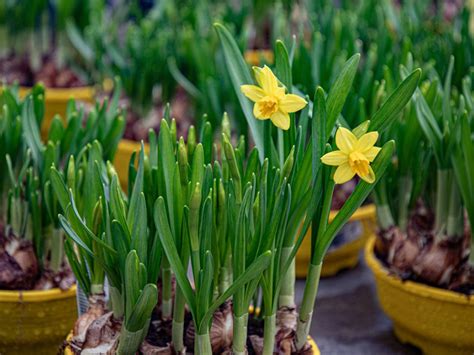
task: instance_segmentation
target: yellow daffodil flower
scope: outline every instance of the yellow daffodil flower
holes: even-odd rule
[[[255,67],[253,68],[256,80],[259,86],[251,85],[242,85],[241,90],[243,94],[255,103],[253,111],[254,115],[257,119],[263,120],[270,119],[274,125],[284,130],[288,130],[290,126],[290,120],[289,113],[297,112],[306,106],[307,103],[304,99],[297,95],[285,93],[285,88],[278,85],[278,80],[269,67],[265,66],[263,68]]]
[[[378,138],[378,132],[369,132],[362,135],[358,138],[353,132],[345,128],[341,127],[336,132],[335,142],[339,150],[330,152],[321,157],[321,160],[324,164],[332,166],[338,166],[334,175],[334,180],[336,184],[342,184],[352,179],[356,174],[366,182],[371,183],[375,182],[375,174],[370,164],[375,158],[381,149],[374,146]]]

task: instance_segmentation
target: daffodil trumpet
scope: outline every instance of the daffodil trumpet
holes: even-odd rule
[[[373,183],[375,179],[374,171],[370,165],[375,159],[381,148],[374,146],[378,138],[378,132],[372,132],[366,133],[358,137],[352,132],[344,127],[340,127],[336,132],[335,140],[338,150],[330,152],[321,157],[321,161],[326,165],[337,166],[333,177],[335,184],[342,184],[350,180],[356,175],[368,183]]]
[[[343,127],[337,129],[334,141],[337,149],[323,154],[328,148],[319,143],[319,147],[313,147],[313,160],[319,156],[323,165],[313,162],[313,187],[327,193],[320,201],[320,205],[308,213],[313,216],[312,221],[313,228],[312,239],[313,250],[302,302],[299,313],[296,334],[296,349],[302,349],[310,328],[314,303],[316,298],[322,264],[324,257],[335,235],[348,218],[369,194],[389,164],[394,148],[394,141],[388,142],[381,148],[375,146],[380,133],[369,129],[388,128],[398,112],[400,112],[409,100],[415,89],[419,78],[419,72],[415,71],[403,82],[399,86],[386,101],[374,116],[374,120],[370,122],[364,122],[351,131]],[[343,183],[353,178],[356,174],[361,180],[334,220],[328,225],[328,219],[334,184]],[[327,116],[327,102],[323,90],[317,89],[313,111],[313,119],[319,121],[319,125],[313,125],[313,137],[318,135],[324,137],[323,133],[326,128]],[[400,100],[395,112],[388,113],[384,110],[395,100]],[[303,232],[309,228],[310,223],[304,223]],[[296,246],[302,242],[298,239]]]

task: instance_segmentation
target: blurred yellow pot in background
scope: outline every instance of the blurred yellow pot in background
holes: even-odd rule
[[[45,355],[56,354],[65,337],[73,326],[77,317],[76,294],[76,285],[65,291],[57,289],[42,291],[0,291],[0,354],[5,355],[16,354],[20,355],[31,354]]]
[[[72,98],[79,102],[94,103],[95,89],[89,85],[85,87],[63,88],[45,88],[45,113],[41,129],[42,136],[45,137],[51,124],[53,118],[55,114],[59,114],[64,119],[65,117],[68,101]],[[24,87],[20,87],[19,93],[20,97],[24,97],[30,90],[30,88]]]
[[[375,205],[371,204],[359,207],[344,228],[348,227],[351,222],[355,228],[350,228],[350,232],[359,233],[359,235],[349,242],[345,243],[340,246],[330,250],[324,258],[321,274],[322,277],[332,276],[344,269],[354,268],[359,263],[359,254],[369,236],[373,235],[376,222],[376,214]],[[302,244],[297,253],[295,262],[296,264],[296,278],[305,278],[307,274],[308,266],[311,256],[311,227],[305,236]],[[330,222],[335,216],[338,211],[331,211],[330,218]]]
[[[122,139],[119,144],[114,160],[114,166],[119,176],[120,182],[123,190],[127,192],[128,180],[128,170],[131,157],[134,151],[138,154],[141,148],[141,143],[132,140]],[[149,145],[145,142],[145,152],[148,153],[149,151]]]
[[[272,50],[246,50],[244,54],[244,57],[247,63],[254,66],[258,66],[262,64],[263,63],[273,63],[274,59],[274,54]]]

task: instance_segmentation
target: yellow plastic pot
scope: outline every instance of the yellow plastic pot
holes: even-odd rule
[[[262,61],[268,63],[273,63],[274,58],[274,54],[272,50],[246,50],[244,54],[245,59],[248,64],[256,66],[261,65]]]
[[[141,143],[126,139],[122,139],[119,143],[117,151],[114,158],[114,166],[116,170],[119,177],[122,188],[126,190],[128,183],[128,171],[131,155],[132,157],[133,152],[139,152],[141,148]],[[149,150],[149,146],[146,142],[145,146],[145,150],[148,154]]]
[[[311,346],[313,351],[313,355],[320,355],[320,351],[315,341],[310,337],[308,337],[308,340]],[[73,351],[71,350],[69,346],[68,346],[65,348],[64,355],[74,355]],[[70,341],[72,337],[72,332],[70,332],[67,337],[67,340]]]
[[[373,234],[376,221],[376,216],[375,205],[371,204],[359,207],[350,219],[348,223],[361,223],[361,235],[356,239],[328,252],[324,259],[323,266],[321,273],[322,278],[336,275],[340,270],[353,268],[358,264],[360,251],[363,247],[367,238]],[[301,278],[306,278],[308,266],[311,256],[311,227],[307,233],[300,248],[297,253],[295,262],[296,266],[296,277]],[[338,211],[332,211],[329,218],[332,222]]]
[[[42,124],[41,131],[43,137],[46,136],[53,118],[55,114],[59,114],[64,120],[65,118],[68,101],[72,98],[78,101],[92,103],[94,99],[95,91],[93,87],[88,86],[84,87],[64,88],[45,88],[45,112]],[[26,87],[20,87],[19,93],[20,97],[24,97],[31,89]]]
[[[5,355],[15,354],[22,355],[30,354],[43,355],[56,354],[63,341],[77,318],[76,297],[76,285],[66,291],[56,289],[41,291],[0,291],[0,354]]]
[[[426,354],[430,355],[463,354],[470,355],[474,354],[474,298],[459,293],[441,289],[410,281],[402,281],[390,273],[375,256],[373,250],[376,237],[372,236],[366,245],[365,256],[367,264],[374,274],[379,302],[383,310],[393,322],[395,335],[402,343],[409,343],[418,347]]]

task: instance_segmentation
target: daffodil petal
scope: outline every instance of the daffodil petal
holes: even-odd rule
[[[354,177],[355,173],[351,168],[348,163],[343,163],[345,164],[340,165],[336,170],[333,177],[336,184],[342,184],[350,180]]]
[[[371,166],[369,166],[368,169],[369,170],[367,174],[365,175],[359,175],[360,177],[361,178],[368,183],[370,183],[371,184],[375,182],[375,174]]]
[[[291,94],[286,94],[288,95],[284,95],[282,99],[280,99],[279,103],[279,107],[282,111],[290,113],[299,111],[300,110],[305,107],[307,103],[304,99],[297,95]]]
[[[354,148],[359,151],[364,152],[374,146],[379,136],[378,132],[374,131],[372,132],[368,132],[361,136]]]
[[[375,146],[364,152],[363,153],[369,162],[373,162],[373,161],[381,149],[380,147],[375,147]]]
[[[347,154],[343,153],[344,152],[337,150],[339,151],[333,151],[328,153],[321,157],[321,160],[324,164],[332,166],[338,166],[348,162],[348,158]]]
[[[290,118],[288,114],[280,111],[276,111],[270,118],[274,125],[284,130],[288,130],[290,126]]]
[[[265,94],[263,90],[257,86],[253,85],[241,85],[241,91],[246,97],[255,102],[256,102],[265,97]]]
[[[268,66],[262,67],[264,68],[254,67],[254,72],[255,78],[260,87],[262,88],[266,95],[270,95],[274,94],[278,87],[278,81],[276,77]]]
[[[350,154],[354,149],[355,144],[357,144],[357,139],[353,133],[349,130],[343,127],[341,127],[337,130],[335,139],[337,147],[342,151],[347,154]]]

